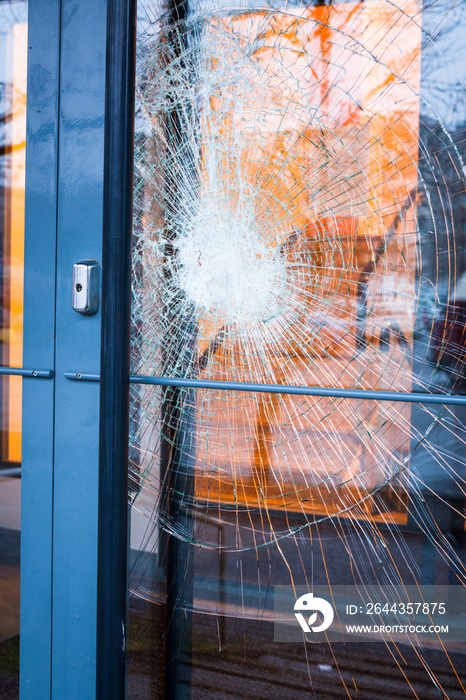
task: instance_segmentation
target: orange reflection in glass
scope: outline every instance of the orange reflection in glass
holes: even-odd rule
[[[3,279],[2,284],[3,322],[1,331],[2,349],[2,365],[8,366],[22,367],[23,325],[24,232],[25,164],[26,110],[27,23],[17,23],[10,29],[8,45],[8,60],[7,102],[9,112],[5,130],[5,181],[3,186],[5,207],[3,235]],[[21,462],[21,404],[22,398],[21,379],[16,377],[3,377],[2,382],[3,388],[2,461],[7,462]]]
[[[309,384],[329,386],[336,375],[340,387],[354,386],[355,373],[359,375],[358,388],[392,389],[393,376],[386,377],[377,362],[368,363],[363,353],[350,365],[350,358],[368,346],[382,345],[386,333],[410,343],[414,319],[416,235],[416,199],[418,148],[421,29],[416,19],[419,10],[414,0],[406,0],[395,6],[389,2],[339,4],[307,8],[294,18],[284,13],[249,12],[215,20],[231,38],[231,62],[241,61],[242,83],[226,82],[211,100],[212,132],[205,141],[216,144],[215,129],[229,147],[219,152],[215,175],[233,208],[260,181],[262,192],[257,218],[266,220],[271,207],[280,207],[290,222],[279,241],[270,234],[269,245],[299,258],[301,250],[316,272],[309,278],[315,289],[305,308],[310,315],[331,299],[333,318],[343,329],[340,335],[332,328],[330,334],[324,328],[304,350],[291,342],[267,355],[276,382],[293,383],[293,366],[317,356],[321,360],[308,368]],[[249,400],[244,402],[241,431],[245,422],[251,426],[250,453],[225,469],[224,475],[197,476],[197,492],[200,499],[250,503],[265,500],[270,507],[299,508],[332,514],[339,509],[326,488],[309,486],[309,479],[299,480],[299,463],[291,482],[286,476],[289,464],[280,462],[279,437],[287,414],[294,414],[295,399],[266,395],[257,397],[254,411]],[[337,417],[338,439],[346,444],[339,469],[337,453],[334,467],[348,504],[364,501],[367,512],[371,513],[370,501],[361,497],[384,482],[374,455],[369,455],[358,435],[358,421],[341,412]],[[378,433],[388,421],[383,439],[401,459],[409,452],[409,432],[397,426],[410,424],[410,406],[399,407],[391,425],[388,410],[359,409]],[[318,452],[336,430],[314,407],[315,425],[308,418],[306,428],[316,439],[307,455],[315,477],[319,470]],[[249,349],[216,344],[216,378],[227,378],[229,366],[237,369]],[[404,522],[406,514],[402,497],[391,497],[389,485],[385,490],[386,507],[398,522]],[[201,337],[215,339],[223,325],[222,318],[201,320]],[[361,342],[358,320],[361,284],[370,308]],[[409,370],[397,376],[397,389],[410,391],[411,381]],[[257,62],[267,77],[267,94],[257,83]],[[409,355],[400,340],[400,368]],[[240,59],[243,45],[259,47]],[[365,472],[367,477],[359,489],[358,477]],[[209,173],[202,174],[208,189]],[[303,429],[296,416],[295,430]],[[217,429],[212,425],[211,446]],[[235,399],[239,416],[241,399]]]

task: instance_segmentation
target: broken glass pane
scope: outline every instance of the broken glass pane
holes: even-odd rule
[[[276,387],[252,392],[241,388],[133,385],[130,445],[131,568],[130,695],[147,687],[148,697],[270,697],[272,687],[280,697],[383,697],[383,692],[399,697],[462,697],[465,665],[459,644],[435,635],[426,644],[413,634],[346,645],[323,636],[288,645],[274,642],[274,603],[280,586],[288,586],[297,601],[297,587],[327,585],[332,597],[339,586],[354,586],[359,592],[371,586],[464,585],[465,405],[355,399],[281,394],[276,385],[304,386],[462,396],[465,390],[464,134],[466,119],[462,36],[466,22],[464,6],[403,0],[320,4],[187,2],[176,6],[139,2],[133,270],[132,374],[188,380],[247,382]]]

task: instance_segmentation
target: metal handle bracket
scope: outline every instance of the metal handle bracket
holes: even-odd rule
[[[84,260],[73,265],[72,296],[72,308],[79,313],[83,315],[95,315],[98,311],[99,305],[100,267],[98,262],[94,260]]]

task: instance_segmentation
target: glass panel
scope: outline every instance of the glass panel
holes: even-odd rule
[[[278,587],[285,587],[291,596],[297,587],[327,586],[329,593],[342,585],[364,591],[369,586],[457,585],[464,579],[464,531],[465,407],[455,407],[405,406],[391,402],[316,399],[273,394],[142,387],[134,391],[134,419],[140,427],[133,435],[131,545],[129,672],[130,697],[138,698],[142,692],[162,693],[164,659],[167,673],[178,680],[168,697],[183,697],[183,684],[192,684],[193,698],[214,690],[223,672],[222,687],[233,697],[249,697],[252,676],[264,698],[269,673],[280,690],[296,688],[305,698],[314,675],[306,671],[306,654],[310,654],[310,667],[331,666],[317,673],[317,688],[327,685],[336,693],[351,667],[358,688],[383,687],[400,690],[415,679],[427,693],[431,673],[446,683],[453,699],[462,688],[441,645],[449,652],[463,683],[465,664],[458,641],[430,639],[421,664],[416,639],[406,634],[399,647],[366,639],[355,645],[317,639],[320,648],[274,643],[274,609]],[[286,668],[292,658],[298,665],[298,681],[291,680]],[[409,672],[401,666],[399,655],[408,660]],[[378,661],[365,664],[367,655]]]
[[[0,332],[1,365],[6,366],[22,366],[24,239],[24,221],[26,105],[27,21],[27,2],[0,2],[0,72],[0,93],[1,107],[0,130],[0,208],[1,212],[0,235],[1,259],[0,304],[1,313]],[[0,377],[1,420],[0,437],[0,684],[2,698],[19,698],[19,572],[21,466],[21,416],[22,382],[20,377]]]
[[[462,391],[463,343],[462,305],[464,261],[461,210],[451,198],[461,193],[462,139],[455,126],[462,110],[459,103],[447,117],[453,128],[436,128],[437,97],[438,84],[431,84],[431,63],[441,63],[442,42],[421,52],[422,33],[415,0],[403,0],[398,7],[386,2],[352,3],[265,12],[188,11],[187,19],[171,28],[148,19],[157,7],[142,3],[138,93],[139,119],[136,160],[139,175],[135,198],[142,231],[134,254],[141,274],[134,294],[135,343],[145,347],[134,367],[143,373],[245,381],[410,391]],[[437,14],[422,21],[438,22]],[[427,61],[428,70],[421,72],[422,60]]]
[[[463,238],[465,93],[459,48],[466,18],[463,5],[419,5],[412,0],[333,3],[329,5],[276,4],[269,9],[199,1],[170,7],[146,0],[139,2],[133,298],[133,374],[411,392],[464,394]],[[305,397],[273,393],[133,385],[130,451],[131,548],[129,666],[129,697],[278,697],[428,697],[439,692],[450,699],[464,695],[464,649],[453,631],[420,638],[397,597],[412,590],[436,607],[445,593],[448,619],[452,630],[465,612],[454,596],[465,586],[465,406]],[[389,636],[345,632],[343,617],[353,604],[360,615],[368,589],[380,606],[375,623],[391,629]],[[324,600],[305,617],[295,605],[316,589]],[[328,605],[339,629],[316,631]],[[279,622],[285,603],[287,625],[299,637],[285,643]],[[421,606],[420,616],[438,614]]]

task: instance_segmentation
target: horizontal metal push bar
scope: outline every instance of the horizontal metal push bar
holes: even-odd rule
[[[268,393],[350,399],[406,402],[413,403],[459,405],[466,405],[466,396],[458,395],[436,394],[417,392],[404,392],[333,388],[309,386],[302,386],[279,384],[266,384],[246,382],[223,381],[164,377],[131,375],[128,380],[132,384],[137,384],[176,387],[214,389],[236,391],[246,391]],[[67,372],[64,376],[71,380],[90,381],[98,382],[100,378],[99,374],[73,373]]]
[[[53,370],[46,370],[28,369],[9,367],[0,367],[0,375],[13,376],[17,376],[39,378],[52,378],[54,374]]]

